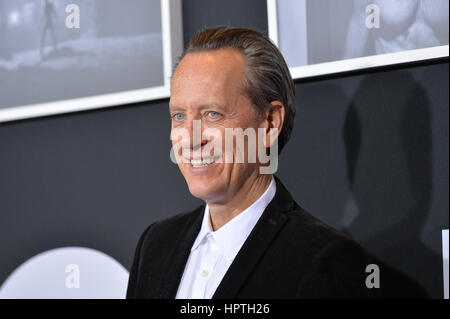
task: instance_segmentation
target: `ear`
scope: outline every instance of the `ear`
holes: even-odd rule
[[[279,101],[272,101],[268,108],[265,112],[265,116],[266,138],[266,146],[269,147],[273,145],[274,137],[278,137],[282,129],[284,121],[285,115],[285,107],[283,103]],[[271,129],[276,129],[276,136],[273,136],[272,139],[270,138],[271,134]]]

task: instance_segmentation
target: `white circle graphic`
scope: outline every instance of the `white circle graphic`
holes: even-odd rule
[[[129,274],[127,270],[115,259],[97,250],[81,247],[63,247],[41,253],[31,258],[18,267],[7,279],[0,288],[0,298],[5,299],[96,299],[102,298],[113,299],[125,298]]]

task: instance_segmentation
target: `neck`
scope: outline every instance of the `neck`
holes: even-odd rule
[[[217,230],[250,206],[262,196],[262,195],[267,189],[270,184],[273,175],[263,174],[257,174],[256,176],[247,179],[241,187],[237,190],[232,198],[225,203],[208,203],[212,227],[215,232]]]

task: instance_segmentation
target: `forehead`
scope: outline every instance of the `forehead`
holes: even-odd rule
[[[173,76],[171,90],[171,94],[170,105],[185,106],[212,103],[225,103],[231,98],[241,93],[242,89],[242,83],[245,72],[245,59],[243,54],[237,50],[229,48],[211,51],[205,51],[190,53],[185,56],[179,64]]]

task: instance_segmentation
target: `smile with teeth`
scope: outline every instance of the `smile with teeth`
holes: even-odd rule
[[[214,158],[206,158],[204,159],[191,159],[191,161],[190,162],[193,167],[203,167],[211,164],[214,163]]]

